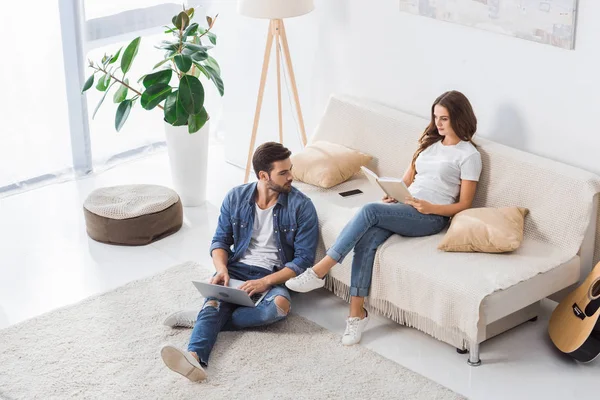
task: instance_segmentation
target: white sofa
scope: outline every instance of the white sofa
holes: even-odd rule
[[[518,250],[509,254],[453,253],[437,250],[437,246],[445,232],[425,238],[408,238],[394,235],[377,250],[370,295],[366,301],[369,308],[402,324],[416,328],[463,351],[470,350],[469,365],[480,365],[479,345],[486,340],[531,319],[537,317],[541,300],[552,295],[557,301],[586,276],[600,256],[596,232],[599,225],[597,194],[600,190],[600,178],[589,172],[501,145],[477,136],[474,140],[482,154],[483,170],[473,207],[521,206],[531,210],[526,218],[524,242]],[[375,156],[369,167],[380,175],[400,177],[408,166],[420,135],[428,123],[427,119],[371,102],[333,95],[310,142],[321,140],[337,143]],[[320,242],[317,257],[321,258],[359,207],[367,202],[380,200],[382,193],[370,185],[361,173],[347,181],[328,190],[297,182],[298,187],[313,199],[319,216]],[[352,253],[343,262],[332,270],[327,280],[327,288],[348,301]],[[363,190],[364,194],[344,199],[337,193],[355,188]]]

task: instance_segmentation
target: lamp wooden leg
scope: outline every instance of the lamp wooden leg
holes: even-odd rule
[[[254,122],[251,138],[250,142],[245,174],[244,183],[248,182],[251,165],[251,161],[256,139],[256,136],[259,122],[266,79],[268,70],[270,57],[273,40],[273,36],[272,32],[273,28],[273,21],[270,22],[267,39],[264,57],[263,66],[257,100]]]
[[[287,39],[285,27],[282,19],[280,22],[280,34],[282,42],[283,52],[286,62],[290,77],[291,84],[295,102],[302,137],[303,145],[305,146],[307,141],[304,123],[302,115],[296,83],[295,76],[293,70]]]
[[[281,60],[280,39],[280,24],[281,20],[275,20],[274,23],[274,30],[273,34],[275,39],[276,54],[277,70],[277,85],[278,107],[278,112],[279,134],[279,142],[283,144],[283,134],[282,111],[281,88],[281,81],[280,64]]]

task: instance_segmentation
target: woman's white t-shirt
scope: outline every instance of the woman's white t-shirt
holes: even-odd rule
[[[481,155],[472,143],[465,141],[461,141],[455,145],[443,145],[440,140],[426,149],[418,156],[415,164],[416,172],[415,180],[409,187],[409,191],[415,198],[425,200],[433,204],[446,205],[456,203],[460,193],[461,180],[479,181],[482,166]]]

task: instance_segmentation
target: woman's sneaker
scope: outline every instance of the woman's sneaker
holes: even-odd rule
[[[369,315],[365,309],[365,318],[352,317],[347,319],[347,326],[342,338],[342,344],[348,346],[356,344],[360,342],[362,334],[367,325],[369,320]]]
[[[291,290],[296,292],[305,293],[323,287],[325,283],[325,279],[319,278],[312,268],[308,268],[305,272],[285,282],[286,287]]]

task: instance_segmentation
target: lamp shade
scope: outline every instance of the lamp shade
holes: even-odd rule
[[[314,4],[313,0],[238,0],[238,12],[242,15],[255,18],[274,19],[280,19],[299,16],[311,12],[314,8]]]

